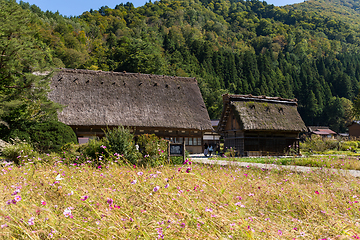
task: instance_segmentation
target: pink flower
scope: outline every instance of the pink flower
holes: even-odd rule
[[[42,206],[43,205],[46,205],[46,202],[45,201],[41,201]]]
[[[15,202],[18,202],[22,200],[21,196],[17,195],[16,195],[14,199]]]
[[[132,184],[136,184],[137,180],[134,180],[130,183]]]
[[[138,176],[142,176],[143,174],[143,172],[138,172],[137,174]]]
[[[34,225],[34,219],[36,218],[32,217],[28,220],[28,225],[31,225],[29,226]]]
[[[167,184],[163,187],[166,188],[170,187],[169,186],[169,184]]]
[[[281,236],[283,234],[281,230],[278,230],[278,234]]]
[[[100,148],[106,149],[106,146],[102,145],[101,144]]]
[[[154,187],[153,191],[156,192],[161,188],[159,186],[155,186],[157,187]]]
[[[211,212],[214,211],[210,208],[206,208],[205,211],[207,212]]]
[[[1,228],[2,229],[6,227],[8,227],[8,225],[6,224],[4,224],[0,226]]]
[[[11,195],[16,195],[21,191],[18,189],[14,191]]]
[[[111,205],[113,203],[113,199],[109,198],[107,199],[107,203]]]
[[[321,194],[317,191],[315,191],[316,194]]]
[[[88,196],[86,195],[82,197],[81,200],[82,201],[84,201],[88,199]]]

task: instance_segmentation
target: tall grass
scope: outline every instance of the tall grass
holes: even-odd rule
[[[2,167],[0,175],[1,200],[0,205],[0,239],[7,239],[353,239],[360,235],[360,187],[358,179],[350,177],[341,177],[328,172],[313,172],[298,174],[286,171],[265,171],[257,169],[195,165],[166,166],[146,169],[123,166],[110,163],[97,169],[85,164],[64,165],[60,159],[55,159],[55,164],[28,164],[16,167],[9,165]]]
[[[359,157],[347,156],[338,156],[324,155],[322,156],[315,156],[303,157],[299,158],[297,157],[256,157],[234,158],[230,158],[232,157],[226,158],[215,158],[215,160],[223,160],[239,162],[247,162],[268,164],[287,165],[291,165],[313,167],[334,168],[338,169],[351,170],[360,170],[360,162]]]

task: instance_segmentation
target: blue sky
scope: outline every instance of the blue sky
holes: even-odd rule
[[[100,1],[92,0],[60,0],[62,1],[56,0],[24,0],[22,1],[37,5],[40,9],[44,11],[48,10],[54,12],[59,11],[60,14],[67,16],[76,16],[81,15],[83,12],[91,10],[89,9],[98,10],[102,6],[107,6],[113,9],[117,5],[121,3],[132,2],[136,8],[143,5],[150,0],[132,0],[134,1],[128,0],[124,1],[118,0],[104,0]],[[267,3],[272,4],[279,6],[296,3],[303,2],[302,0],[268,0]]]

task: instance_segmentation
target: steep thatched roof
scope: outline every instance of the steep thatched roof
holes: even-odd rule
[[[195,78],[188,78],[142,74],[95,71],[85,70],[77,70],[65,69],[56,74],[52,79],[51,87],[53,90],[49,95],[49,99],[66,106],[62,112],[58,115],[60,121],[68,125],[75,126],[115,126],[160,127],[184,129],[207,130],[212,130],[210,119]]]
[[[226,124],[227,115],[230,113],[231,108],[234,112],[236,117],[243,130],[260,130],[293,131],[298,132],[306,130],[306,127],[297,110],[297,99],[285,99],[277,97],[256,96],[248,95],[230,95],[227,94],[223,95],[224,105],[223,113],[219,125],[221,132]]]

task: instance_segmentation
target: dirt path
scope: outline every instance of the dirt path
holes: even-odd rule
[[[273,169],[285,169],[296,172],[306,172],[325,171],[329,171],[335,174],[346,175],[348,175],[356,177],[360,177],[360,171],[358,170],[346,170],[331,168],[309,167],[303,166],[285,165],[267,164],[257,163],[239,162],[235,161],[215,160],[209,158],[197,156],[190,156],[191,161],[197,163],[211,164],[224,165],[222,166],[230,165],[242,167],[255,167],[268,170]]]

